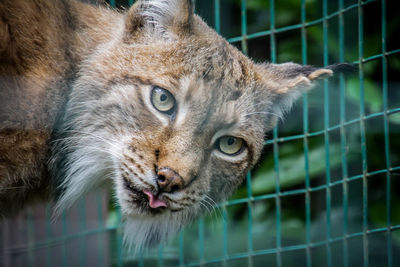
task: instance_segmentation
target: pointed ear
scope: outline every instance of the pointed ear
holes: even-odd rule
[[[193,22],[194,8],[191,0],[138,0],[130,9],[127,14],[125,20],[125,38],[131,39],[140,36],[161,38],[165,38],[169,39],[175,36],[180,36],[186,34],[191,31]]]
[[[272,98],[273,109],[275,113],[281,115],[289,110],[292,106],[294,102],[302,93],[307,91],[313,87],[315,80],[326,78],[331,76],[333,72],[329,67],[325,68],[317,68],[307,65],[301,65],[293,63],[285,63],[281,64],[263,64],[259,65],[261,74],[262,86],[266,90],[268,90],[268,94]]]

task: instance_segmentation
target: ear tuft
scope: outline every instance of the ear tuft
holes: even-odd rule
[[[263,87],[273,93],[279,94],[286,93],[290,94],[291,92],[298,91],[303,91],[311,88],[313,85],[312,81],[325,78],[332,76],[333,72],[331,69],[325,68],[317,68],[312,66],[306,65],[301,65],[289,62],[290,63],[276,64],[263,64],[259,65],[261,72],[260,74]]]
[[[329,69],[318,69],[312,72],[312,73],[308,75],[308,77],[310,80],[321,79],[327,78],[333,75],[333,71]]]

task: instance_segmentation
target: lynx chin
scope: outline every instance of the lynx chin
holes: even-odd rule
[[[5,215],[18,211],[25,204],[38,198],[54,201],[56,214],[70,206],[89,191],[101,186],[112,186],[116,199],[122,210],[125,223],[125,241],[137,247],[151,246],[165,241],[185,225],[217,203],[226,199],[242,181],[246,174],[256,163],[263,147],[264,136],[289,109],[297,97],[312,87],[314,80],[332,75],[332,69],[298,65],[294,63],[274,64],[256,64],[222,38],[196,15],[190,0],[140,0],[124,13],[102,7],[89,5],[73,0],[0,0],[0,214]]]

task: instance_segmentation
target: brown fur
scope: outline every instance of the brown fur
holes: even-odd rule
[[[8,210],[11,202],[12,207],[22,205],[30,193],[42,195],[40,188],[49,188],[49,181],[45,178],[49,139],[58,113],[66,101],[69,88],[68,79],[72,79],[77,62],[81,60],[83,56],[89,53],[91,48],[108,37],[107,31],[111,31],[111,23],[118,14],[105,9],[99,9],[76,2],[68,1],[53,1],[37,0],[33,1],[17,0],[5,0],[0,2],[0,142],[0,211]]]
[[[302,92],[311,87],[311,81],[330,74],[331,70],[293,64],[255,64],[206,25],[194,12],[189,0],[138,1],[125,15],[105,8],[92,6],[71,0],[3,0],[0,5],[0,213],[4,214],[21,206],[37,193],[42,197],[53,196],[55,191],[59,191],[58,209],[66,208],[87,191],[108,179],[113,180],[117,197],[123,212],[134,226],[135,241],[141,244],[154,244],[166,238],[215,202],[226,199],[243,179],[247,171],[256,164],[262,150],[264,133],[269,130]],[[174,98],[176,110],[173,116],[158,111],[150,101],[150,96],[155,87],[166,89]],[[223,136],[234,136],[245,144],[237,154],[227,155],[218,149],[218,140]],[[157,200],[168,202],[168,211],[150,208],[150,191]],[[168,176],[175,182],[164,185],[164,176]]]

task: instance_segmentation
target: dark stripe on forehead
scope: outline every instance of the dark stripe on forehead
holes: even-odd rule
[[[189,85],[189,87],[186,92],[186,94],[184,100],[185,102],[189,102],[193,99],[193,95],[196,93],[194,92],[197,88],[198,90],[198,87],[195,82],[191,82]]]
[[[218,108],[221,104],[220,101],[216,100],[217,94],[216,95],[216,90],[213,90],[212,93],[211,101],[208,101],[207,105],[206,110],[203,110],[204,115],[196,128],[195,133],[200,134],[205,130],[211,130],[214,132],[218,129],[218,125],[216,120],[212,120],[214,114],[217,113]],[[218,114],[220,118],[221,116],[222,118],[222,114]]]
[[[194,132],[196,134],[201,134],[209,124],[210,123],[210,119],[212,115],[213,111],[213,108],[209,107],[205,112],[206,112],[205,116],[201,122],[200,121]]]
[[[63,19],[65,23],[68,27],[74,31],[78,28],[79,21],[77,19],[73,13],[71,9],[71,7],[68,1],[61,1],[62,6],[63,4],[62,10],[64,14],[63,15]]]
[[[200,135],[204,134],[204,132],[208,132],[213,135],[214,134],[218,131],[222,129],[228,129],[232,127],[236,124],[238,123],[238,119],[236,118],[233,120],[227,121],[229,120],[224,120],[224,118],[225,114],[219,114],[217,118],[212,118],[213,116],[212,111],[208,109],[208,113],[207,116],[196,128],[193,134]]]

